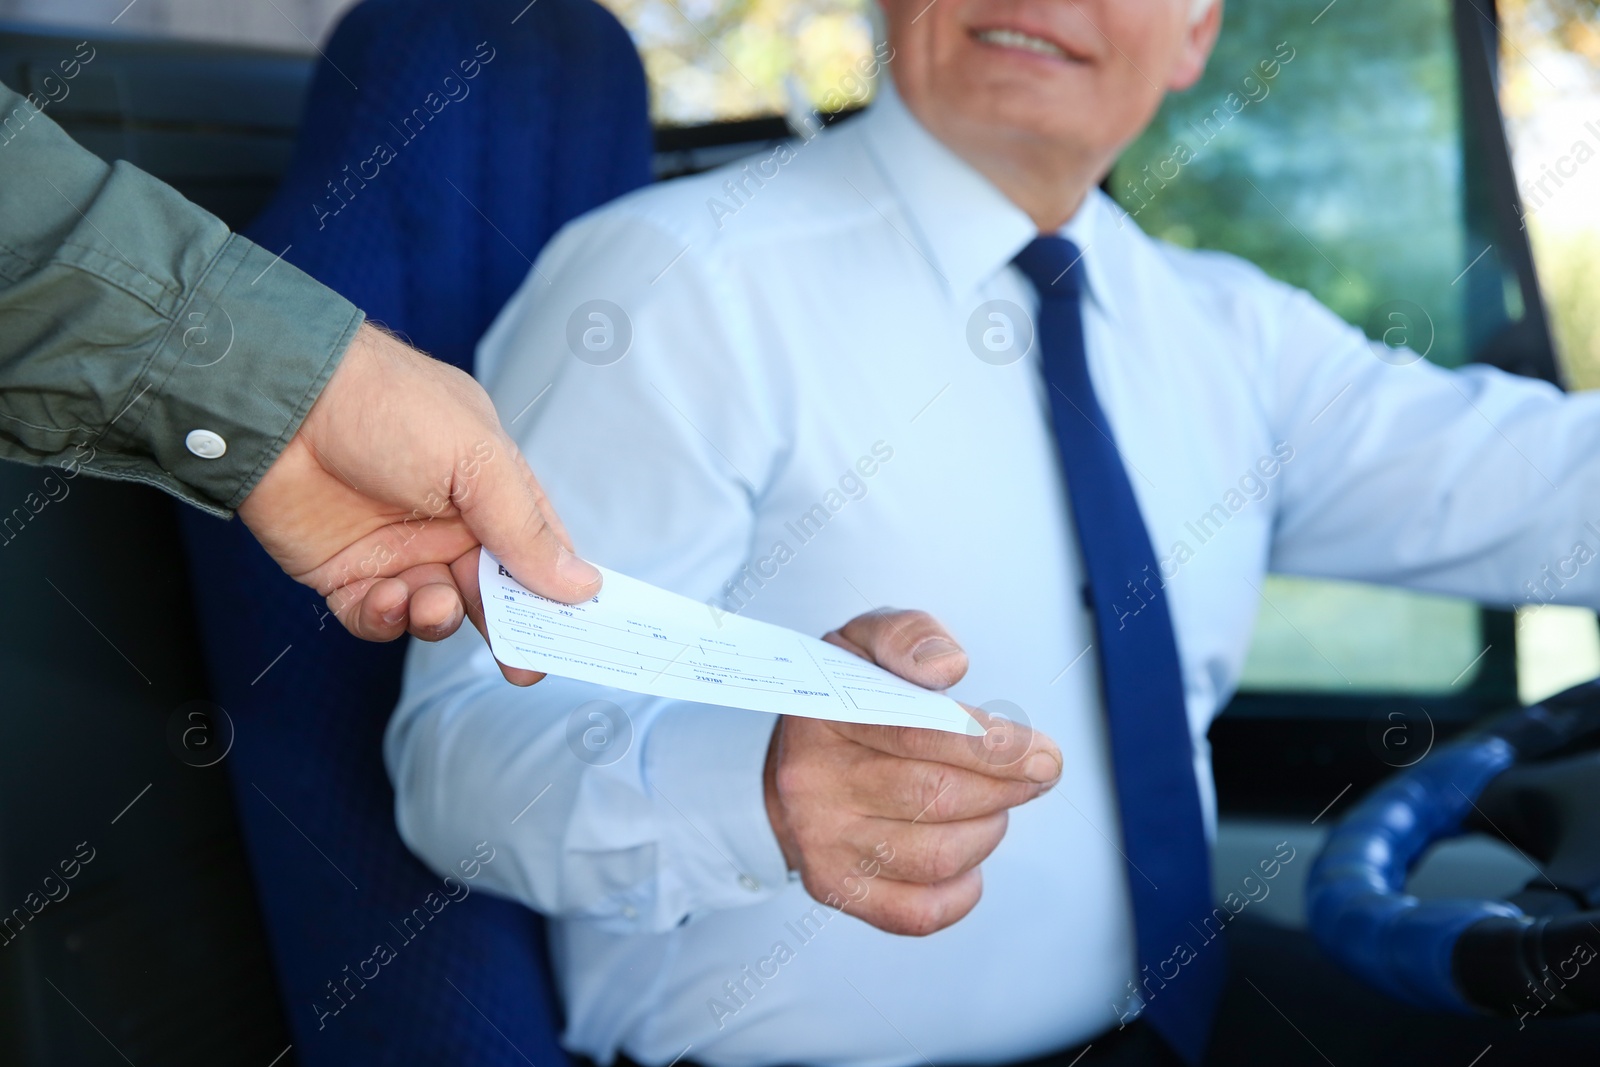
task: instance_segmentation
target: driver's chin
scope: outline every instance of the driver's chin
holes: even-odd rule
[[[1065,76],[1041,77],[1038,73],[999,69],[986,65],[981,70],[968,66],[933,73],[930,83],[937,100],[933,106],[952,114],[959,114],[965,122],[991,123],[1002,127],[1018,127],[1017,132],[1042,134],[1061,125],[1062,114],[1071,110],[1073,102],[1085,99],[1090,89],[1082,79]]]
[[[993,144],[1031,142],[1046,145],[1069,143],[1078,140],[1072,127],[1070,111],[1060,98],[992,90],[966,94],[948,102],[949,114],[963,127]]]

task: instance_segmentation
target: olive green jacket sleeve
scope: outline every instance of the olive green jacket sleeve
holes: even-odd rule
[[[225,516],[238,506],[293,435],[363,322],[360,310],[275,255],[230,232],[222,222],[149,175],[123,162],[109,166],[74,142],[32,101],[0,85],[0,458],[52,465],[155,485],[207,511]]]

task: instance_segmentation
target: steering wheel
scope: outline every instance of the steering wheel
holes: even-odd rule
[[[1420,1007],[1513,1017],[1568,1015],[1600,1009],[1600,966],[1589,966],[1600,952],[1600,678],[1495,719],[1381,784],[1343,817],[1331,833],[1308,878],[1307,898],[1310,929],[1324,951],[1374,987]],[[1421,900],[1404,892],[1408,872],[1433,842],[1469,832],[1490,833],[1505,839],[1539,865],[1542,871],[1510,899]]]

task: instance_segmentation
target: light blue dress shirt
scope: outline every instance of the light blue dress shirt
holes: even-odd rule
[[[920,127],[887,86],[866,116],[741,165],[643,190],[567,226],[480,346],[480,374],[582,551],[595,561],[726,609],[819,635],[876,606],[923,607],[944,621],[971,654],[971,673],[952,693],[972,705],[1004,700],[1057,740],[1066,759],[1060,788],[1012,812],[1007,837],[983,867],[985,897],[967,918],[926,939],[890,936],[814,902],[787,871],[763,809],[762,768],[773,720],[761,714],[645,698],[553,677],[527,691],[506,686],[476,633],[413,647],[386,747],[402,836],[439,870],[484,838],[504,857],[483,874],[491,889],[549,914],[570,1047],[606,1062],[619,1047],[648,1065],[686,1058],[719,1067],[782,1063],[891,1067],[1020,1059],[1094,1038],[1127,1011],[1134,952],[1092,635],[1036,352],[1011,361],[1036,296],[1009,261],[1036,233],[1027,216]],[[1205,731],[1236,685],[1267,570],[1377,581],[1507,603],[1572,548],[1586,519],[1600,518],[1600,401],[1479,367],[1457,373],[1380,358],[1364,336],[1308,297],[1230,256],[1178,249],[1149,238],[1097,191],[1063,231],[1084,250],[1089,282],[1084,318],[1091,375],[1127,463],[1170,596],[1205,809],[1215,811]],[[601,765],[579,738],[595,698],[620,707],[616,761]],[[1562,588],[1563,600],[1600,602],[1600,568],[1587,568]]]

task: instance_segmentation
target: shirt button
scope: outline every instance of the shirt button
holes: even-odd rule
[[[630,920],[637,918],[638,912],[636,908],[631,905],[624,905],[621,911],[624,918]]]
[[[760,890],[760,883],[748,874],[740,874],[738,881],[740,886],[749,891],[755,892]]]
[[[212,431],[204,429],[197,429],[189,432],[185,439],[186,448],[194,455],[203,459],[214,459],[222,457],[227,449],[227,443],[221,436]]]

